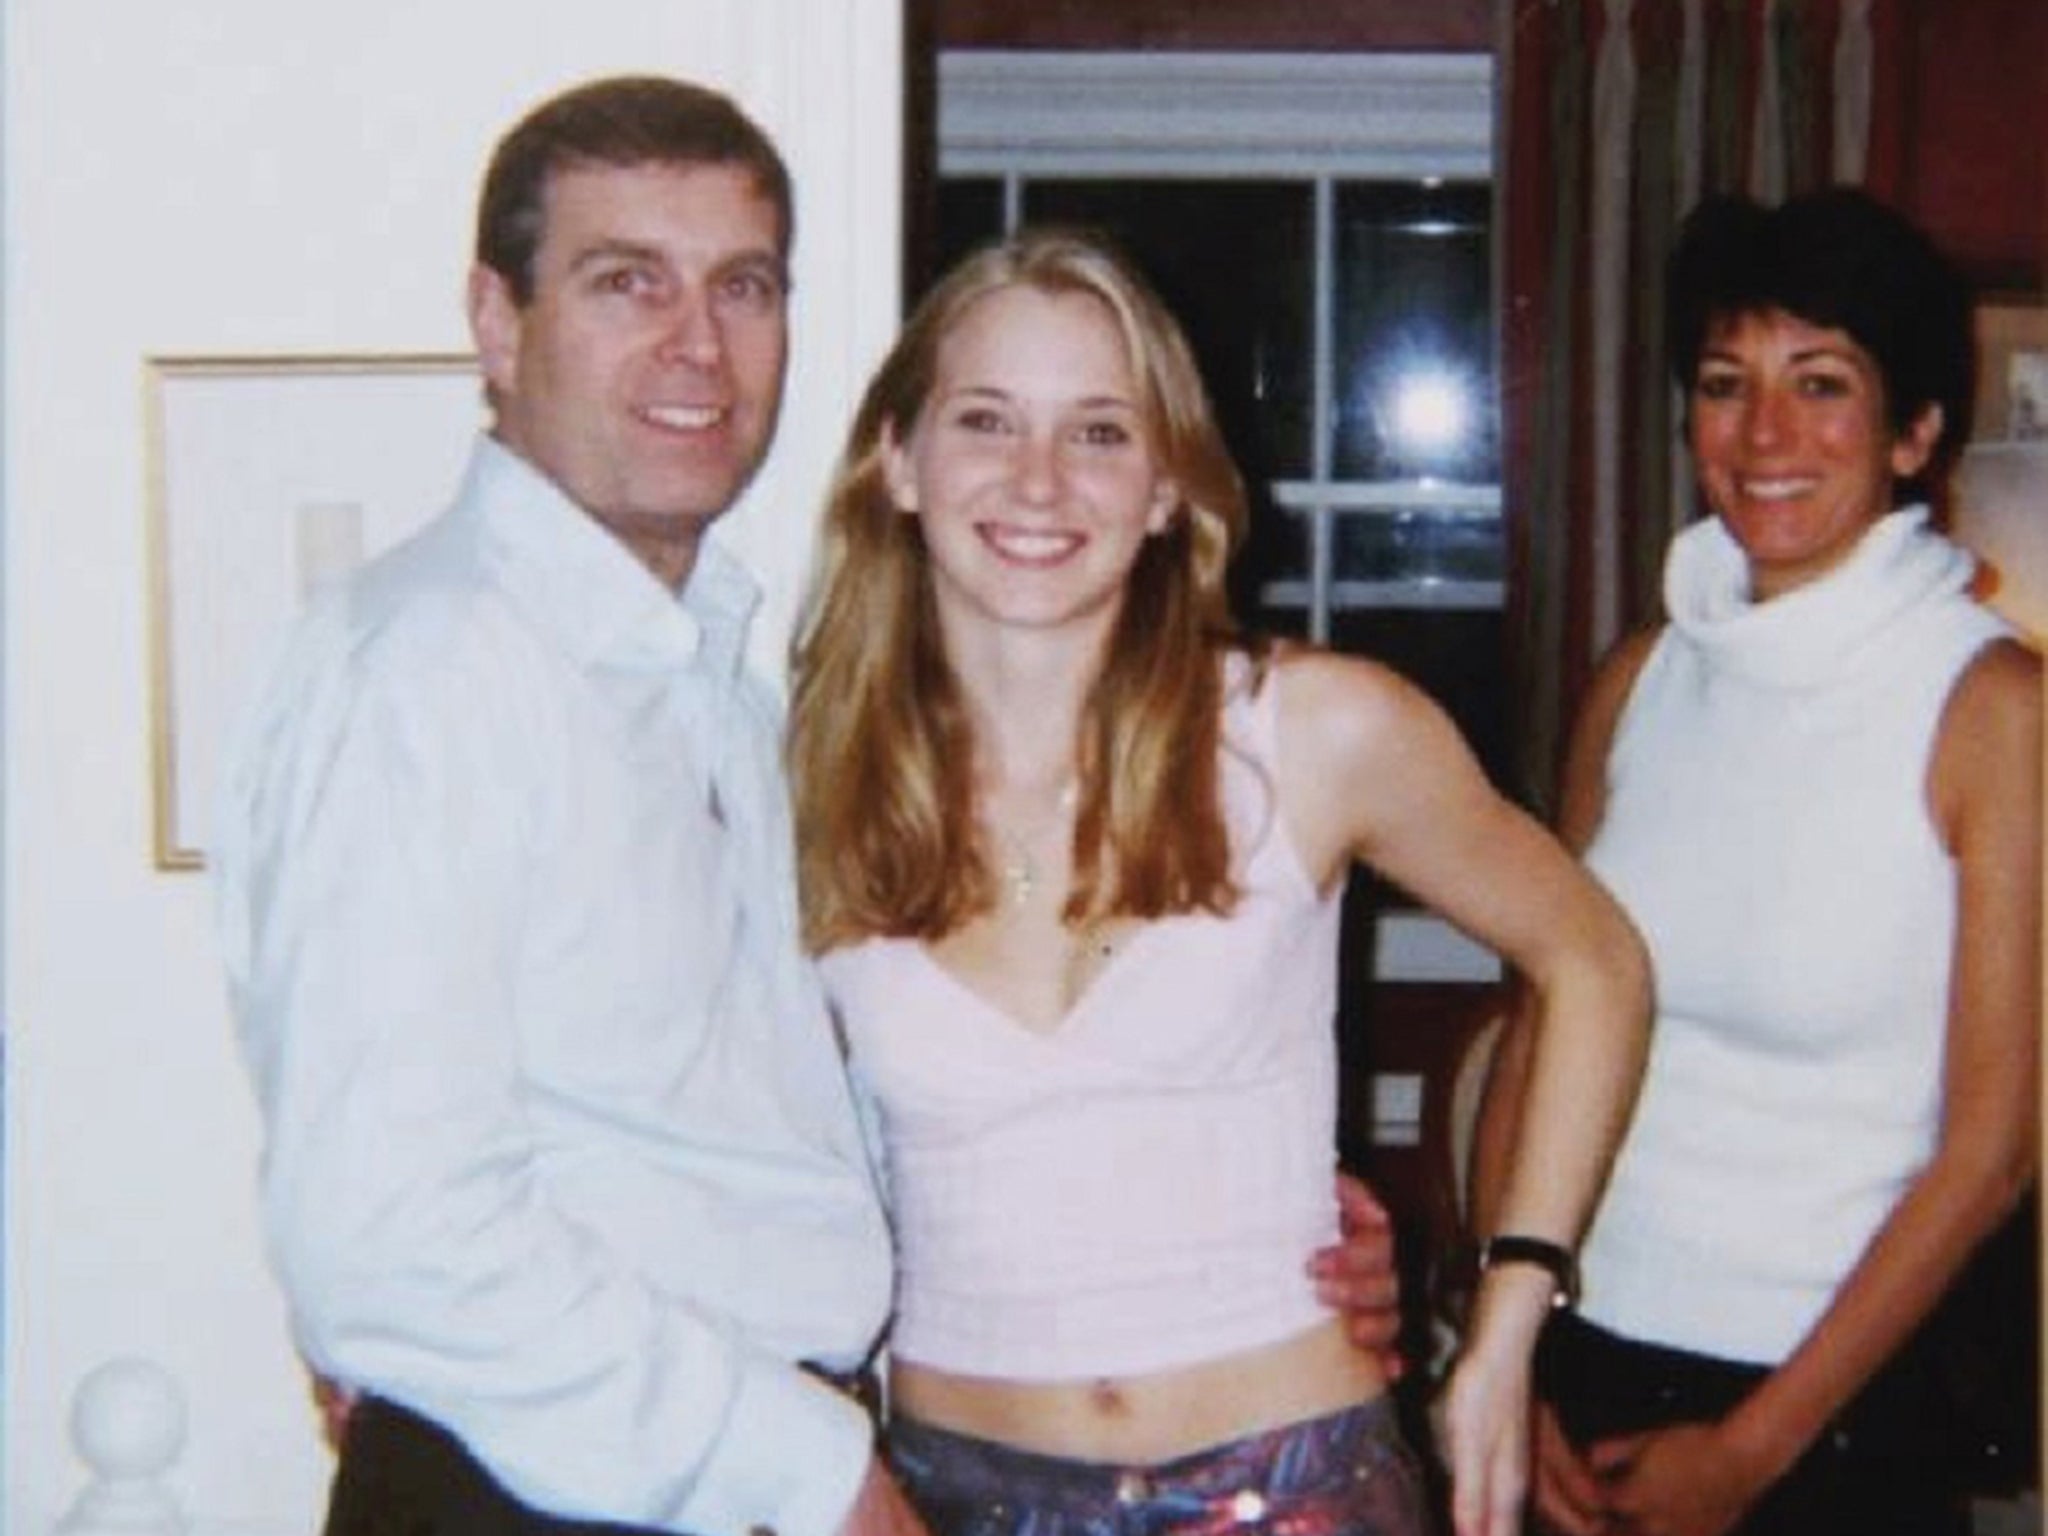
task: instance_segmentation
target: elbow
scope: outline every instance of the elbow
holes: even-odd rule
[[[265,1236],[271,1269],[289,1304],[302,1347],[318,1358],[326,1357],[325,1341],[346,1330],[350,1312],[370,1294],[375,1276],[364,1265],[366,1248],[336,1205],[300,1191],[270,1191],[265,1201]]]
[[[2025,1127],[1974,1148],[1948,1148],[1937,1160],[1949,1163],[1952,1195],[1969,1214],[1971,1228],[1987,1234],[2005,1220],[2034,1186],[2039,1175],[2037,1123],[2031,1122]]]
[[[2028,1074],[2029,1084],[2021,1098],[2009,1130],[1987,1151],[1985,1185],[1994,1204],[1993,1220],[2002,1220],[2034,1188],[2039,1179],[2041,1150],[2039,1099],[2031,1084],[2038,1071],[2038,1066]]]
[[[1516,1028],[1526,1034],[1542,1034],[1562,1025],[1589,1042],[1597,1036],[1603,1048],[1626,1057],[1646,1053],[1653,1015],[1654,985],[1650,956],[1641,935],[1619,907],[1608,900],[1594,920],[1548,958],[1551,963],[1524,970],[1521,977],[1528,988],[1527,1006],[1514,1010]]]
[[[333,1363],[341,1340],[384,1319],[396,1292],[408,1291],[436,1268],[430,1257],[446,1248],[435,1236],[423,1184],[402,1188],[388,1181],[367,1179],[358,1184],[338,1175],[342,1165],[330,1158],[275,1159],[264,1177],[262,1216],[270,1266],[287,1300],[302,1347],[324,1362]]]
[[[1645,942],[1635,925],[1624,916],[1621,920],[1621,931],[1614,942],[1619,954],[1615,967],[1625,998],[1625,1010],[1636,1025],[1638,1033],[1647,1041],[1655,1004],[1655,982],[1651,959]]]
[[[1636,926],[1618,906],[1613,906],[1598,936],[1593,959],[1621,1036],[1637,1054],[1646,1052],[1654,1010],[1654,973],[1647,946]]]
[[[2028,1135],[1992,1168],[1987,1184],[1991,1223],[1995,1224],[2011,1213],[2037,1182],[2039,1171],[2039,1148],[2037,1135]]]

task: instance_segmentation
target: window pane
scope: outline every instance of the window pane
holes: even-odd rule
[[[1311,564],[1310,519],[1274,504],[1259,483],[1247,482],[1251,513],[1246,544],[1230,568],[1230,593],[1234,611],[1252,630],[1305,638],[1310,632],[1310,613],[1306,597]]]
[[[1367,581],[1399,581],[1425,586],[1432,583],[1497,583],[1502,579],[1503,545],[1498,516],[1425,507],[1340,514],[1335,522],[1333,568],[1337,578]]]
[[[1346,182],[1336,188],[1334,471],[1338,479],[1381,480],[1428,479],[1487,484],[1498,479],[1488,235],[1489,193],[1484,186]]]
[[[1505,659],[1503,618],[1499,609],[1426,611],[1387,608],[1351,610],[1334,615],[1330,642],[1337,649],[1372,656],[1420,684],[1452,718],[1496,784],[1510,783],[1505,724]]]
[[[947,271],[968,252],[1003,232],[1003,182],[997,177],[978,178],[948,178],[940,180],[937,196],[935,274]]]
[[[1070,181],[1032,180],[1024,188],[1026,221],[1081,224],[1104,230],[1139,263],[1189,333],[1224,432],[1248,481],[1298,477],[1308,472],[1312,365],[1312,190],[1307,183],[1162,180]]]

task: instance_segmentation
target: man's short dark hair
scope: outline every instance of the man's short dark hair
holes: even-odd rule
[[[619,76],[596,79],[555,96],[535,108],[500,139],[486,174],[478,210],[475,257],[504,278],[514,299],[522,306],[531,300],[534,284],[533,262],[545,228],[547,188],[556,172],[582,165],[736,166],[751,173],[760,192],[775,206],[779,250],[786,258],[794,236],[793,200],[788,170],[770,137],[725,95],[695,84],[660,76]]]

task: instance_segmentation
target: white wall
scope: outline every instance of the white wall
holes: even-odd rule
[[[141,359],[150,354],[462,350],[459,297],[476,178],[494,134],[534,100],[576,77],[626,68],[686,74],[732,88],[784,143],[800,183],[796,365],[781,450],[731,532],[771,579],[770,621],[788,620],[817,491],[861,376],[894,327],[901,31],[896,0],[363,0],[320,6],[284,0],[8,0],[4,12],[5,287],[4,596],[6,1173],[5,1529],[26,1536],[47,1532],[83,1482],[65,1434],[70,1395],[85,1372],[112,1355],[147,1354],[177,1373],[193,1411],[176,1490],[201,1531],[310,1530],[327,1472],[253,1229],[250,1191],[257,1137],[220,997],[203,877],[152,868]]]

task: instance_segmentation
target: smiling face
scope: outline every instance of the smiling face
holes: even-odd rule
[[[1128,576],[1146,537],[1166,528],[1177,497],[1159,464],[1126,344],[1111,310],[1095,295],[1010,285],[974,300],[939,344],[932,388],[906,439],[887,446],[884,468],[896,506],[921,520],[939,614],[950,631],[966,620],[1040,630],[1078,624],[1105,635],[1119,608]]]
[[[702,530],[734,502],[760,463],[775,428],[787,349],[786,278],[776,210],[747,169],[732,164],[579,165],[554,173],[545,192],[545,225],[533,263],[531,299],[520,305],[503,275],[481,265],[471,273],[470,318],[496,410],[497,438],[553,480],[592,517],[618,535],[662,579],[673,582],[688,574]]]
[[[1689,432],[1696,471],[1706,499],[1748,557],[1752,596],[1760,601],[1805,584],[1841,563],[1871,525],[1891,509],[1893,480],[1913,475],[1925,464],[1941,429],[1941,411],[1931,406],[1900,437],[1891,433],[1883,377],[1871,356],[1844,332],[1775,311],[1731,317],[1708,333],[1689,396]]]

